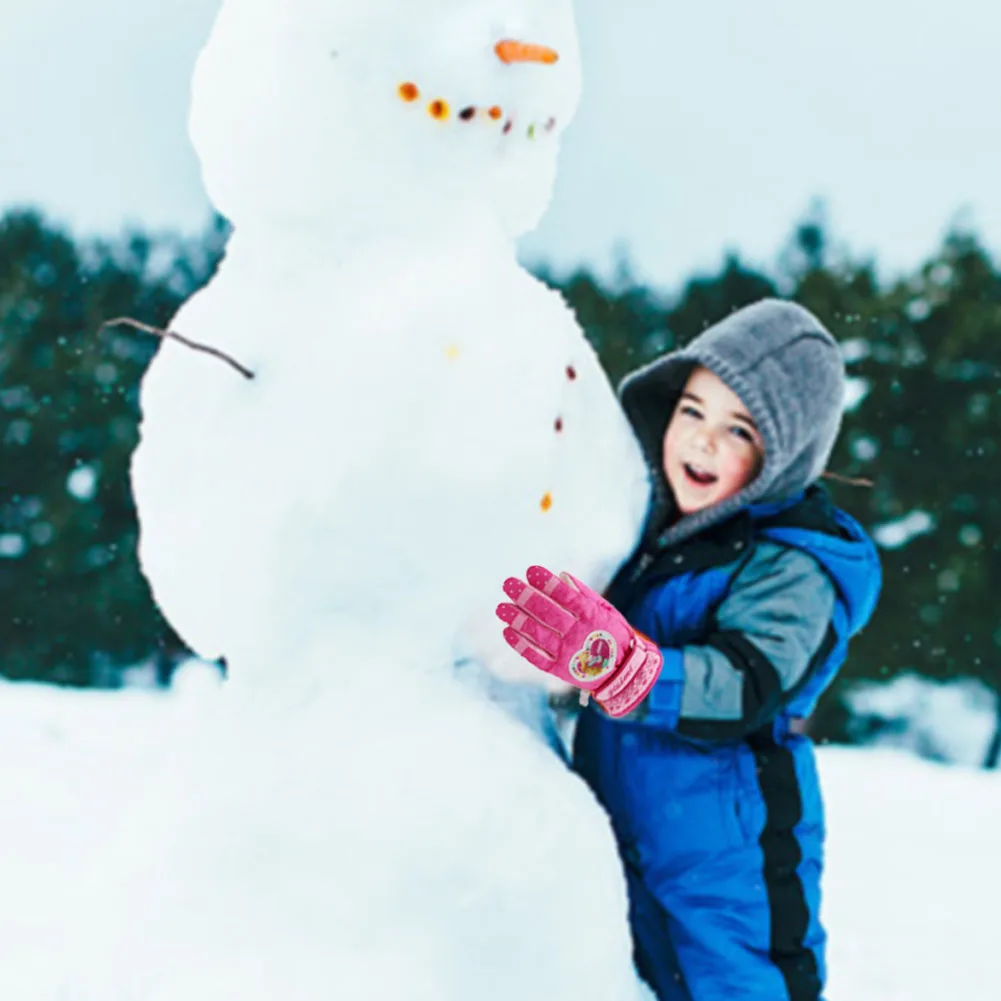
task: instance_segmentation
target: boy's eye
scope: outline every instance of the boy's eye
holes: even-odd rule
[[[682,415],[688,416],[696,418],[701,418],[701,412],[696,408],[687,404],[681,406],[680,411]]]
[[[749,443],[754,444],[754,438],[748,429],[740,425],[730,427],[731,433]]]

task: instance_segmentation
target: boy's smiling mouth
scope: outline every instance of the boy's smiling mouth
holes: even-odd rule
[[[715,474],[689,463],[683,463],[683,469],[688,480],[698,486],[705,487],[715,483],[718,478]]]

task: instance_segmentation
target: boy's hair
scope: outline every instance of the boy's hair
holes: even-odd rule
[[[807,488],[823,474],[839,430],[844,407],[845,367],[836,341],[813,314],[795,303],[766,299],[737,311],[705,331],[682,349],[668,354],[625,378],[620,388],[621,399],[655,475],[655,502],[647,530],[660,531],[672,513],[673,503],[662,472],[661,450],[664,433],[690,373],[699,365],[715,373],[740,397],[761,433],[765,458],[758,476],[734,496],[678,520],[659,536],[663,545],[671,544],[725,519],[751,503],[784,501]]]

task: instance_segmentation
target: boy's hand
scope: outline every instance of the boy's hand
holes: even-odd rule
[[[527,582],[511,577],[504,584],[504,591],[510,600],[497,606],[496,614],[507,626],[503,635],[511,647],[534,666],[592,694],[606,712],[617,717],[631,712],[645,698],[660,674],[663,658],[657,646],[631,628],[623,616],[606,601],[577,579],[565,573],[557,577],[540,565],[527,570]]]

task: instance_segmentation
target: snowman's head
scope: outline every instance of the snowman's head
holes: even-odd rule
[[[549,201],[555,177],[558,139],[575,112],[580,90],[580,62],[571,0],[225,0],[195,75],[191,127],[210,198],[234,223],[335,227],[347,234],[440,225],[449,219],[485,209],[493,212],[505,231],[513,237],[534,228]]]

